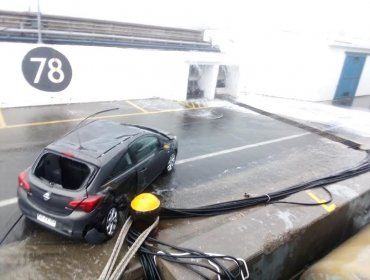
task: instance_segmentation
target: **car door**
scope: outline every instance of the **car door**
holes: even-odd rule
[[[107,178],[107,183],[105,184],[109,191],[113,193],[116,201],[120,204],[129,202],[137,193],[137,180],[136,169],[133,161],[129,152],[126,151],[120,158],[114,166]]]
[[[160,147],[160,143],[159,139],[155,136],[149,135],[151,136],[145,136],[138,139],[130,146],[129,150],[136,164],[138,184],[138,192],[143,191],[162,171],[161,157],[160,155],[162,151]]]

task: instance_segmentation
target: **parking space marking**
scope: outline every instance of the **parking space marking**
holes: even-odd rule
[[[194,103],[192,102],[187,102],[187,103],[186,107],[189,108],[195,108]]]
[[[0,110],[0,128],[6,127],[6,123],[1,109]]]
[[[333,203],[329,204],[321,204],[322,207],[329,213],[335,210],[336,209],[336,205]],[[315,194],[310,191],[306,191],[306,192],[314,201],[318,203],[322,203],[326,201],[326,200],[321,199],[315,195]]]
[[[203,104],[197,103],[198,102],[188,101],[180,101],[182,102],[178,102],[182,105],[187,108],[193,108],[204,107]]]
[[[134,103],[132,101],[126,100],[125,101],[126,103],[133,107],[134,107],[144,113],[145,113],[149,112],[147,111]]]
[[[301,137],[307,135],[311,134],[310,132],[306,132],[306,133],[297,134],[289,136],[261,142],[253,144],[250,144],[242,146],[224,150],[203,155],[190,158],[177,161],[175,165],[178,165],[190,162],[204,159],[222,155],[226,154],[240,151],[248,149],[266,145],[279,142],[288,140]]]
[[[187,108],[171,109],[158,111],[144,112],[121,114],[112,115],[98,116],[90,118],[91,120],[115,118],[124,117],[135,116],[146,115],[150,115],[164,113],[176,112],[185,111],[197,110],[201,109],[205,109],[208,107],[201,107],[197,108]],[[67,119],[50,121],[38,122],[9,125],[0,128],[1,129],[19,128],[37,126],[48,125],[64,123],[74,122],[78,122],[83,120],[86,118],[77,118],[73,119]]]
[[[17,197],[13,197],[15,198],[12,198],[0,201],[0,207],[3,207],[17,203],[18,200]]]

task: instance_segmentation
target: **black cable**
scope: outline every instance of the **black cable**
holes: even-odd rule
[[[158,269],[156,265],[154,260],[154,256],[147,256],[149,260],[150,264],[150,265],[152,268],[152,269],[154,272],[155,279],[160,280],[162,279]]]
[[[13,224],[7,232],[3,237],[0,242],[0,245],[2,245],[2,244],[8,236],[10,233],[18,223],[23,216],[23,214],[21,214],[18,218]]]
[[[161,277],[159,273],[155,264],[154,265],[154,260],[152,256],[144,253],[140,253],[140,257],[143,261],[144,265],[143,263],[144,272],[146,275],[145,279],[152,280],[161,280]]]
[[[339,182],[370,171],[370,166],[369,153],[367,157],[357,165],[351,168],[337,172],[327,177],[319,178],[315,180],[294,185],[285,189],[263,195],[225,202],[200,207],[190,208],[171,208],[163,207],[160,214],[162,219],[184,218],[189,217],[213,216],[227,213],[236,210],[267,203],[285,203],[309,206],[315,206],[329,203],[333,200],[332,195],[328,189],[324,188],[325,186]],[[305,203],[284,201],[280,201],[300,191],[322,187],[329,196],[329,199],[321,203]]]
[[[333,200],[332,194],[327,188],[323,187],[320,187],[329,195],[329,199],[322,202],[310,203],[299,202],[289,201],[275,201],[271,203],[290,204],[296,205],[309,206],[317,206],[325,204],[328,204],[332,202]]]
[[[140,257],[140,261],[143,268],[144,275],[144,279],[146,280],[151,278],[147,278],[149,277],[148,269],[149,271],[145,258],[146,255],[140,253],[139,255]]]
[[[158,280],[160,276],[154,260],[154,256],[159,257],[167,261],[183,265],[204,279],[209,279],[200,269],[204,269],[219,276],[224,279],[235,279],[241,275],[242,268],[240,262],[235,258],[230,256],[222,255],[213,256],[196,250],[181,247],[169,244],[151,237],[148,237],[142,246],[140,247],[139,251],[144,270],[145,279],[149,279]],[[185,253],[188,255],[178,255],[169,253],[162,249],[160,254],[154,244],[165,246],[181,253]],[[219,262],[219,260],[233,261],[236,265],[236,272],[234,275],[232,272]],[[126,239],[129,245],[133,244],[140,234],[134,230],[130,230]],[[197,259],[210,261],[218,267],[220,271],[217,271],[214,267],[209,264],[206,265],[199,262],[190,262],[189,259]]]
[[[181,264],[185,264],[199,267],[210,270],[210,271],[215,273],[216,274],[220,274],[216,269],[203,264],[197,263],[193,263],[188,261],[180,260],[183,256],[176,256],[160,254],[160,255],[157,256],[160,257],[165,260],[172,262]]]
[[[188,269],[192,271],[196,274],[200,276],[202,278],[206,280],[212,280],[204,274],[198,270],[192,267],[192,265],[190,265],[184,264],[184,266]]]

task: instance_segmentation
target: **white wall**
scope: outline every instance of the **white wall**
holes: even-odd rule
[[[344,50],[335,49],[329,46],[330,41],[325,38],[302,36],[293,32],[280,32],[275,34],[269,34],[265,38],[263,33],[260,37],[250,38],[249,43],[244,45],[243,49],[239,51],[241,55],[240,71],[241,91],[248,93],[252,93],[301,100],[314,101],[331,100],[334,96],[336,87],[339,79],[345,55]]]
[[[227,67],[226,78],[225,92],[230,95],[236,97],[238,93],[240,86],[239,81],[240,75],[239,70],[239,66],[235,65],[231,65]]]
[[[0,107],[24,106],[63,103],[132,99],[158,97],[170,99],[186,100],[189,66],[189,61],[199,61],[218,64],[224,55],[216,53],[149,50],[130,49],[99,47],[49,45],[49,47],[56,49],[67,57],[72,67],[73,75],[70,85],[62,92],[53,93],[37,90],[27,83],[22,73],[22,60],[29,50],[41,46],[33,44],[0,43],[0,75],[1,79],[0,102]]]
[[[359,96],[370,95],[370,57],[369,55],[366,59],[366,61],[363,69],[359,83],[356,94],[356,96]]]
[[[344,62],[345,58],[345,50],[333,48],[329,47],[329,42],[323,42],[321,47],[318,51],[318,56],[312,58],[313,67],[313,71],[315,71],[315,78],[312,82],[316,82],[316,90],[313,94],[312,101],[316,101],[333,100],[340,77]]]
[[[208,70],[210,88],[208,90],[201,84],[207,98],[212,98],[214,93],[213,88],[216,82],[218,65],[235,65],[236,60],[240,66],[239,70],[233,73],[234,77],[228,77],[229,81],[235,79],[239,84],[233,84],[233,88],[238,88],[243,92],[260,94],[300,100],[320,101],[333,99],[345,58],[346,49],[330,46],[330,41],[324,38],[310,38],[282,32],[268,35],[264,34],[248,38],[248,44],[239,44],[240,48],[233,54],[240,54],[233,57],[215,53],[169,51],[75,46],[48,46],[62,52],[71,63],[73,74],[71,83],[64,91],[55,93],[40,91],[29,85],[23,76],[21,66],[23,58],[29,50],[41,46],[33,44],[0,43],[0,74],[1,80],[0,107],[26,106],[65,103],[102,101],[158,97],[170,99],[186,100],[189,69],[190,64],[204,65]],[[370,95],[370,58],[367,58],[356,96]]]

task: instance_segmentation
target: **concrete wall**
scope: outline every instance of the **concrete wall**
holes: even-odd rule
[[[239,91],[240,84],[239,79],[240,79],[239,66],[235,65],[231,65],[227,67],[226,78],[226,84],[225,91],[232,96],[236,97]]]
[[[253,38],[247,46],[240,52],[241,56],[241,91],[249,93],[254,93],[293,99],[313,101],[330,100],[333,98],[340,75],[345,56],[344,50],[329,47],[329,41],[325,39],[305,37],[294,34],[280,32],[282,33],[267,37]]]
[[[196,64],[204,67],[204,78],[200,83],[206,98],[213,99],[219,65],[228,65],[231,70],[227,78],[227,93],[234,95],[236,91],[303,100],[314,101],[333,100],[345,58],[345,53],[348,49],[330,46],[332,41],[322,38],[313,38],[282,32],[268,37],[261,34],[248,40],[248,44],[238,44],[239,49],[235,50],[231,61],[225,54],[209,53],[110,48],[77,46],[48,46],[62,52],[71,63],[73,75],[71,83],[64,91],[54,93],[37,90],[28,83],[22,73],[22,60],[28,51],[39,46],[34,44],[0,43],[0,74],[1,80],[0,107],[24,106],[78,102],[87,102],[157,97],[181,100],[186,100],[189,69],[189,65]],[[356,96],[370,95],[370,57],[368,57],[361,77]]]
[[[56,45],[48,46],[64,54],[70,62],[72,69],[72,79],[68,87],[60,92],[47,92],[36,89],[27,82],[22,73],[22,61],[25,55],[32,49],[42,45],[13,43],[0,43],[0,74],[1,80],[0,107],[24,106],[78,102],[87,102],[158,97],[170,99],[186,100],[189,69],[189,64],[199,61],[203,63],[218,65],[223,59],[223,55],[216,53],[208,53],[150,50],[129,49],[77,46],[66,46]]]
[[[262,34],[258,37],[248,38],[248,44],[242,44],[243,48],[238,51],[240,58],[241,80],[240,91],[248,93],[253,93],[299,100],[315,101],[332,100],[336,90],[345,58],[345,53],[355,51],[349,48],[342,48],[331,46],[333,40],[325,38],[313,37],[286,32],[266,35]],[[363,70],[356,96],[366,95],[370,95],[370,57],[368,57]]]
[[[370,57],[369,55],[366,59],[366,61],[363,70],[359,83],[356,94],[356,96],[370,95]]]

